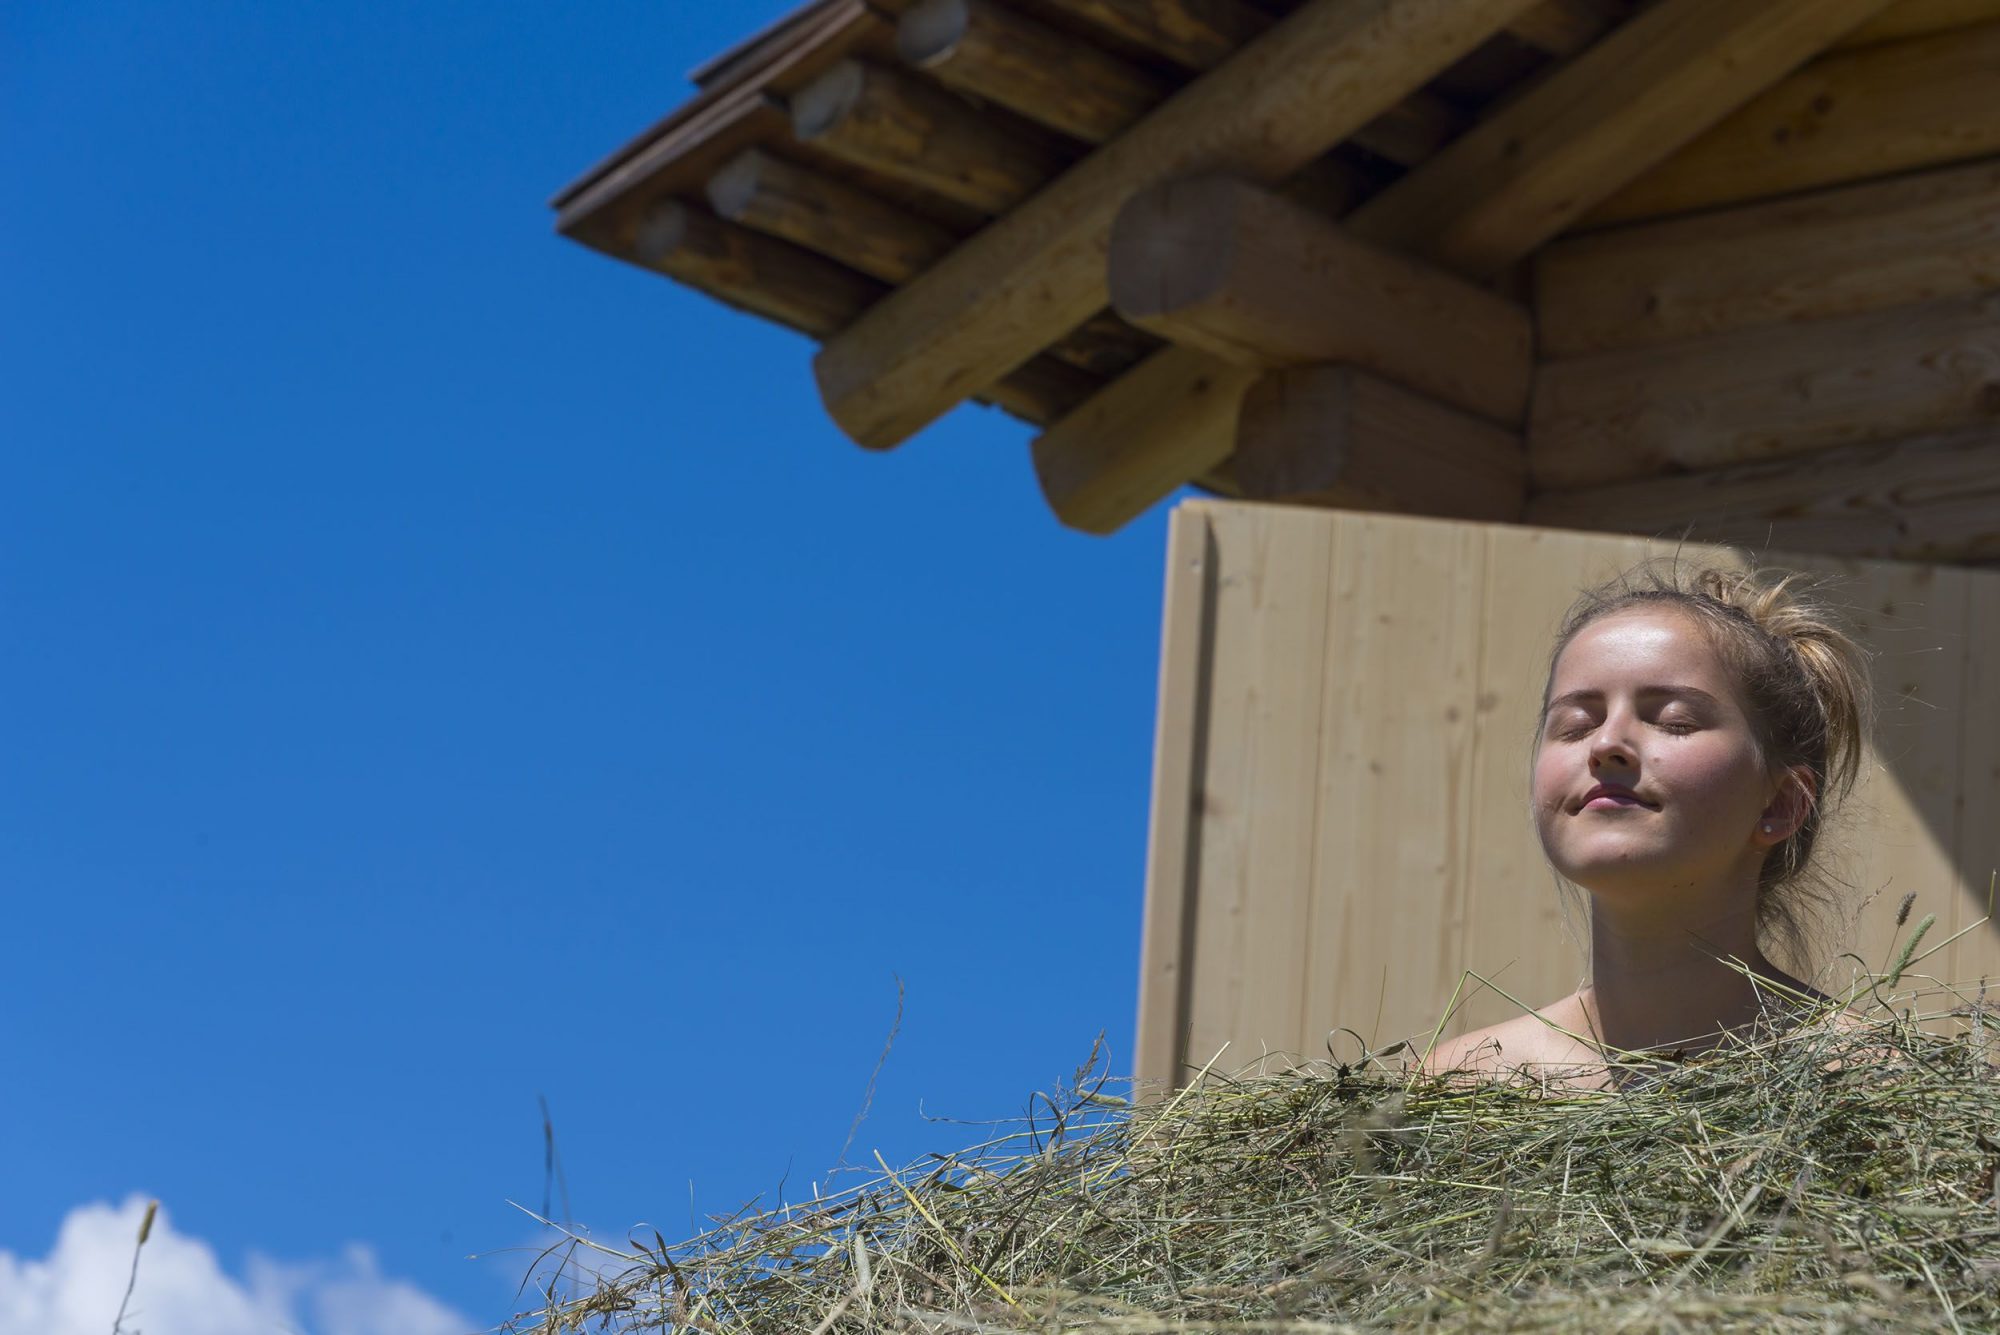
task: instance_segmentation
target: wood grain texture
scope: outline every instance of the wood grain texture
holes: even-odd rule
[[[1611,229],[1557,241],[1538,254],[1535,269],[1540,351],[1550,358],[1653,344],[1745,327],[1800,322],[2000,288],[2000,165],[1990,161],[1872,182],[1658,223]]]
[[[718,216],[829,256],[860,272],[889,283],[905,282],[949,251],[959,240],[950,230],[909,213],[839,177],[803,166],[757,148],[729,160],[707,183],[707,198]]]
[[[1384,194],[1357,210],[1350,223],[1357,235],[1422,256],[1466,275],[1491,277],[1533,250],[1605,198],[1883,7],[1884,0],[1661,0],[1492,115]]]
[[[1954,860],[1964,892],[1958,904],[1957,924],[1974,929],[1954,947],[1944,965],[1947,979],[1963,985],[2000,977],[2000,819],[2000,749],[1992,741],[2000,736],[2000,572],[1969,573],[1962,649],[1965,661],[1957,801],[1958,843]],[[1977,986],[1965,986],[1967,1002],[1977,995]]]
[[[1512,522],[1521,516],[1525,486],[1525,451],[1520,435],[1421,397],[1400,386],[1349,366],[1310,366],[1266,373],[1245,395],[1235,435],[1234,474],[1244,497],[1295,504]]]
[[[1533,371],[1534,332],[1527,310],[1459,277],[1350,236],[1340,225],[1238,177],[1204,176],[1166,182],[1135,195],[1117,215],[1107,261],[1112,304],[1126,320],[1163,338],[1238,365],[1260,368],[1319,363],[1352,364],[1399,382],[1422,394],[1500,423],[1518,424],[1524,415]]]
[[[1686,532],[1698,540],[1835,555],[1934,561],[1957,561],[2000,558],[2000,426],[1985,425],[1950,433],[1895,442],[1847,447],[1676,476],[1652,477],[1532,496],[1527,507],[1527,522],[1545,526],[1671,536]]]
[[[1526,12],[1509,27],[1509,31],[1518,39],[1550,55],[1563,59],[1572,56],[1597,40],[1629,15],[1631,4],[1626,0],[1546,0]]]
[[[838,64],[796,94],[790,102],[793,135],[819,152],[923,189],[991,216],[1009,211],[1067,166],[1069,159],[1055,148],[1014,135],[952,94],[913,75],[851,59]]]
[[[1189,1014],[1186,982],[1191,975],[1203,808],[1196,781],[1207,771],[1206,741],[1214,640],[1214,547],[1205,511],[1183,506],[1169,519],[1151,800],[1152,820],[1148,839],[1134,1074],[1138,1080],[1171,1087],[1184,1075]]]
[[[1897,0],[1875,17],[1844,37],[1837,47],[1844,48],[1863,46],[2000,20],[2000,0]]]
[[[814,363],[823,398],[842,430],[865,445],[893,446],[1107,303],[1103,253],[1117,209],[1133,191],[1174,176],[1219,169],[1274,183],[1313,161],[1526,8],[1519,0],[1312,0],[1215,70],[1190,84],[1132,130],[1100,149],[825,345]]]
[[[1662,0],[1544,79],[1354,213],[1347,224],[1353,235],[1471,277],[1492,276],[1523,258],[1594,204],[1781,74],[1881,7],[1881,0]],[[1203,458],[1199,443],[1173,440],[1173,423],[1151,415],[1143,419],[1152,439],[1089,443],[1102,455],[1128,457],[1151,451],[1163,457]],[[1182,362],[1189,376],[1214,375],[1213,360]],[[1149,392],[1172,395],[1156,367],[1149,374]],[[1099,522],[1123,523],[1139,511],[1100,517]]]
[[[2000,98],[1994,94],[1994,70],[2000,66],[2000,23],[1986,25],[1829,55],[1779,83],[1590,212],[1587,226],[1664,216],[1977,158],[2000,151]]]
[[[1091,43],[1079,41],[995,0],[919,0],[898,21],[898,49],[905,61],[958,91],[992,101],[1042,125],[1091,144],[1102,143],[1134,125],[1173,91],[1174,84]]]
[[[1473,731],[1479,685],[1480,613],[1489,531],[1482,526],[1356,515],[1331,526],[1286,510],[1274,528],[1331,529],[1334,539],[1316,722],[1319,782],[1310,811],[1315,847],[1305,919],[1289,929],[1307,945],[1308,972],[1297,1043],[1314,1057],[1326,1055],[1329,1030],[1349,1027],[1374,1049],[1426,1035],[1462,970],[1471,941],[1463,930],[1478,867],[1463,840],[1473,793]],[[1332,1050],[1348,1061],[1359,1054],[1344,1035]]]
[[[1630,349],[1549,363],[1538,377],[1529,431],[1530,484],[1537,489],[1559,490],[1664,472],[1705,469],[2000,421],[2000,294],[1983,294],[1799,325],[1754,328],[1653,348]]]
[[[1239,406],[1257,372],[1227,365],[1182,349],[1167,348],[1108,385],[1037,438],[1032,447],[1033,462],[1044,499],[1063,524],[1086,532],[1109,533],[1192,478],[1220,465],[1232,452]]]
[[[1201,813],[1193,954],[1204,995],[1189,1016],[1187,1062],[1203,1063],[1234,1042],[1221,1067],[1282,1069],[1306,1023],[1303,1006],[1308,943],[1300,928],[1307,910],[1315,848],[1314,810],[1319,800],[1321,678],[1327,644],[1328,572],[1333,536],[1326,527],[1272,528],[1242,513],[1217,510],[1209,515],[1213,549],[1220,564],[1214,608],[1204,760],[1190,804]],[[1262,1062],[1265,1035],[1279,1052],[1276,1062]]]

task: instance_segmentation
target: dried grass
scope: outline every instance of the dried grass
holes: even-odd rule
[[[1623,1068],[1619,1088],[1591,1093],[1515,1080],[1471,1084],[1417,1073],[1403,1053],[1255,1078],[1206,1077],[1182,1091],[1126,1104],[1090,1063],[1025,1121],[999,1127],[978,1147],[879,1175],[841,1194],[729,1220],[677,1246],[654,1236],[618,1249],[566,1238],[617,1259],[565,1299],[555,1288],[511,1329],[543,1335],[582,1331],[941,1335],[945,1332],[1338,1332],[1433,1327],[1447,1331],[1970,1331],[2000,1328],[2000,1101],[1984,995],[1928,985],[1889,995],[1884,974],[1848,1006],[1859,1025],[1812,1023],[1734,1041],[1685,1063]]]

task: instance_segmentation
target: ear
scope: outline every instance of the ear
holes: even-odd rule
[[[1757,827],[1753,835],[1753,842],[1767,847],[1776,846],[1792,836],[1803,826],[1813,809],[1817,786],[1811,770],[1807,765],[1792,766],[1779,777],[1775,792],[1759,816]]]

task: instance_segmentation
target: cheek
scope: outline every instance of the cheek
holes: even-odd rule
[[[1538,747],[1533,758],[1530,778],[1531,798],[1538,818],[1542,818],[1566,799],[1569,773],[1558,748]]]
[[[1680,796],[1684,805],[1717,815],[1735,813],[1744,808],[1752,813],[1761,806],[1760,773],[1755,756],[1733,745],[1691,743],[1663,753],[1657,763],[1660,774]]]

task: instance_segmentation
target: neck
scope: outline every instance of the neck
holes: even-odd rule
[[[1797,986],[1764,958],[1756,942],[1754,876],[1746,887],[1718,887],[1709,893],[1689,896],[1690,886],[1637,904],[1594,896],[1591,928],[1592,982],[1583,995],[1586,1012],[1601,1045],[1628,1051],[1682,1048],[1701,1050],[1724,1034],[1749,1026],[1760,1014],[1759,984],[1751,977]]]

